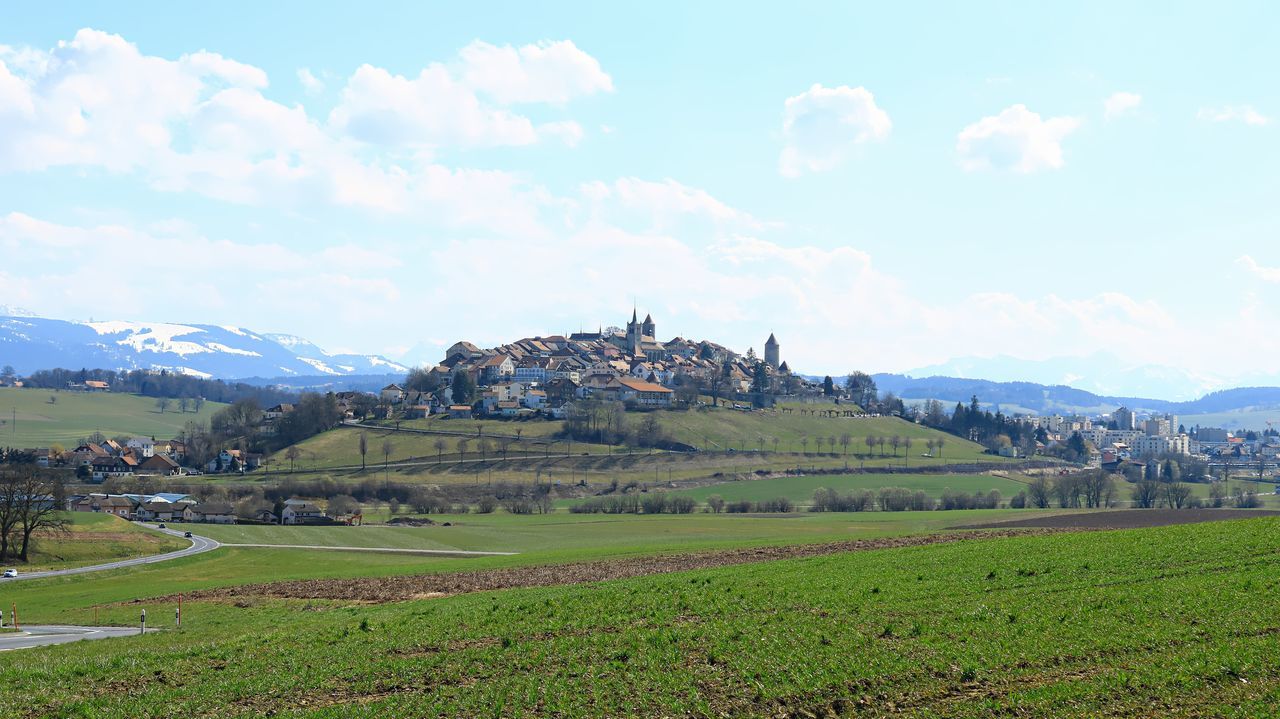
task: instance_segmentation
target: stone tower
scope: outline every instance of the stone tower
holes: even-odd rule
[[[633,306],[633,315],[630,321],[627,325],[627,351],[632,355],[639,355],[641,351],[642,326],[637,317],[636,309]]]
[[[766,363],[775,370],[779,368],[780,364],[780,345],[772,332],[765,343],[764,358]]]
[[[656,325],[650,314],[647,314],[642,326],[642,335],[646,337],[656,338]]]

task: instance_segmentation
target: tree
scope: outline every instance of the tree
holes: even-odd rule
[[[853,372],[846,377],[845,384],[845,389],[851,400],[864,409],[870,411],[876,404],[878,391],[874,380],[867,374],[863,372]]]
[[[719,495],[709,495],[706,500],[708,506],[712,512],[717,514],[723,511],[725,504],[725,500]]]
[[[809,439],[808,436],[801,436],[800,441],[802,448],[802,453],[807,454],[807,447],[809,443]]]
[[[404,381],[404,386],[406,390],[421,392],[432,392],[438,389],[439,383],[438,377],[428,369],[419,367],[411,369]]]
[[[843,433],[840,437],[839,441],[842,448],[843,453],[847,458],[848,452],[848,448],[852,441],[852,436],[848,433]]]
[[[62,518],[59,498],[64,497],[65,491],[60,481],[39,469],[30,467],[22,467],[0,471],[0,561],[12,556],[23,562],[28,561],[34,535],[65,531],[68,523]]]
[[[463,405],[468,405],[472,403],[474,396],[475,388],[475,384],[468,373],[464,371],[454,372],[451,386],[452,390],[452,400],[454,404]]]
[[[833,396],[835,393],[834,381],[830,375],[824,377],[822,385],[824,396]]]
[[[185,414],[188,410],[190,405],[190,399],[184,396],[178,399],[178,405],[181,413]]]
[[[156,399],[155,404],[159,413],[163,415],[170,405],[170,399],[166,397],[160,397]]]
[[[877,438],[873,435],[868,435],[864,440],[864,442],[867,447],[867,453],[869,456],[874,449],[877,443]]]
[[[368,450],[368,440],[366,432],[360,432],[358,440],[358,449],[361,456],[362,464],[362,471],[366,469],[366,457]]]
[[[394,444],[389,437],[383,441],[381,446],[381,450],[384,455],[384,477],[389,470],[389,456],[394,450]]]
[[[896,458],[898,450],[901,445],[901,439],[898,435],[894,435],[889,438],[889,443]]]
[[[193,404],[194,412],[198,414],[201,410],[204,405],[206,400],[202,396],[198,396],[193,399]]]
[[[487,459],[487,455],[491,449],[491,443],[486,439],[480,439],[477,443],[477,450],[482,454],[482,461]]]
[[[877,442],[881,456],[885,455],[884,454],[884,447],[888,438],[881,436],[877,438]]]
[[[1135,506],[1141,508],[1153,508],[1157,505],[1160,494],[1160,483],[1151,479],[1143,479],[1135,484],[1132,490],[1131,495]]]
[[[945,442],[944,438],[939,438],[935,440],[935,444],[939,458],[942,456],[942,452]]]
[[[293,473],[296,460],[301,456],[301,450],[295,445],[288,447],[285,453],[285,457],[290,461],[290,473]]]
[[[1042,476],[1038,476],[1028,487],[1028,497],[1032,505],[1037,508],[1043,509],[1049,507],[1050,497],[1050,485],[1046,478]]]
[[[1162,499],[1169,508],[1180,509],[1188,505],[1192,492],[1190,487],[1186,484],[1179,481],[1165,483],[1162,487]]]
[[[335,517],[343,515],[353,515],[361,513],[361,505],[355,498],[349,495],[337,495],[328,500],[327,512],[330,517]]]
[[[436,438],[433,443],[433,447],[437,450],[438,456],[438,464],[442,462],[442,455],[444,450],[447,446],[447,442],[442,438]]]

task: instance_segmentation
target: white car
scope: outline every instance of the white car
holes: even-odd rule
[[[3,578],[16,578],[18,575],[18,571],[15,569],[8,569],[3,572]]]

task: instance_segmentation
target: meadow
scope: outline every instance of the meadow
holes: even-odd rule
[[[176,401],[170,401],[170,409],[162,413],[157,407],[155,399],[136,395],[56,391],[19,388],[0,388],[0,446],[20,448],[48,447],[55,443],[72,450],[80,440],[97,431],[108,437],[123,436],[142,436],[169,439],[178,435],[188,421],[206,424],[214,413],[225,405],[209,402],[204,403],[200,412],[178,410]]]
[[[1139,530],[1039,535],[840,554],[641,577],[586,585],[507,590],[379,605],[272,599],[187,604],[189,620],[179,631],[0,655],[0,714],[125,717],[180,716],[525,716],[950,716],[1273,716],[1278,693],[1280,623],[1268,598],[1280,588],[1280,520],[1262,519]]]
[[[146,530],[118,517],[104,514],[69,512],[64,515],[69,522],[66,531],[37,535],[34,540],[33,551],[27,564],[12,563],[3,565],[16,567],[25,572],[46,569],[63,569],[179,550],[189,546],[189,541]]]
[[[756,502],[784,497],[801,506],[809,505],[815,490],[822,488],[833,489],[843,493],[859,490],[876,490],[883,487],[901,487],[913,491],[921,490],[936,499],[947,489],[971,494],[999,491],[1004,502],[1027,487],[1025,480],[987,474],[946,475],[920,474],[839,474],[835,475],[813,475],[732,481],[686,490],[678,490],[679,494],[691,497],[704,504],[709,496],[716,495],[729,502],[743,500]]]

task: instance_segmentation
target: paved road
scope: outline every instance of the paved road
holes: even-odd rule
[[[192,543],[188,548],[168,553],[70,569],[39,572],[22,573],[16,578],[0,579],[0,584],[18,581],[89,573],[149,564],[166,561],[210,551],[222,546],[216,541],[205,537],[194,536],[189,539]],[[168,529],[161,529],[151,524],[141,524],[149,529],[182,538],[183,531]]]
[[[42,626],[23,626],[21,632],[0,634],[0,652],[74,642],[84,640],[94,640],[133,635],[139,632],[138,628],[58,626]]]
[[[517,553],[509,552],[423,549],[344,546],[307,545],[278,544],[234,543],[223,543],[218,546],[231,547],[272,548],[277,549],[285,548],[292,549],[327,550],[362,552],[402,553],[447,556],[513,556]]]

